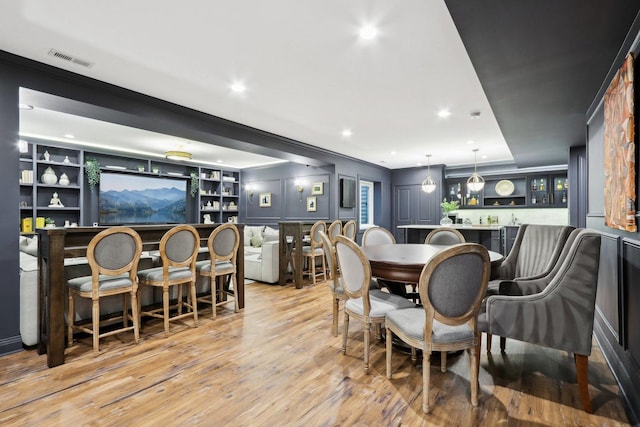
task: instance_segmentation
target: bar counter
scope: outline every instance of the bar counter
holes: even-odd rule
[[[505,226],[501,225],[474,225],[468,226],[460,224],[453,224],[449,227],[457,230],[464,236],[466,241],[472,243],[478,243],[483,245],[489,250],[504,254],[502,234]],[[429,232],[435,229],[443,227],[442,225],[404,225],[397,228],[405,230],[405,243],[423,243]]]

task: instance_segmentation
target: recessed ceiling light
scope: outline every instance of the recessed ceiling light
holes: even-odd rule
[[[31,105],[23,103],[20,103],[19,106],[20,109],[27,110],[33,110],[34,107]]]
[[[66,133],[68,134],[64,134],[64,137],[69,139],[73,139],[76,137],[72,134]]]
[[[443,118],[449,117],[451,115],[451,111],[450,111],[446,109],[442,109],[437,113],[438,117]]]
[[[486,159],[487,157],[487,155],[482,155],[481,157],[482,159]]]
[[[473,140],[468,140],[467,143],[469,145],[473,144],[476,142]]]
[[[223,160],[217,160],[218,163],[223,163]]]
[[[390,154],[392,155],[396,155],[396,151],[391,151]]]
[[[416,163],[416,166],[422,166],[422,164],[423,163],[420,162]]]
[[[365,40],[372,40],[376,38],[378,36],[379,32],[378,28],[373,25],[369,24],[364,24],[366,25],[361,26],[358,32],[360,39]]]
[[[247,89],[245,85],[241,82],[237,81],[238,82],[234,82],[231,86],[231,90],[236,93],[240,94],[245,93]]]
[[[341,133],[343,137],[348,137],[352,136],[352,131],[349,129],[344,129]]]
[[[473,119],[479,119],[481,115],[481,112],[479,111],[475,111],[470,113],[470,118]]]

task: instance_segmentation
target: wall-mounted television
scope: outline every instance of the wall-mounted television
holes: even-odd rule
[[[340,178],[340,207],[345,208],[354,208],[356,205],[356,183],[354,179],[346,178]]]
[[[161,177],[116,173],[102,172],[100,176],[99,191],[99,225],[155,224],[186,223],[186,204],[187,198],[186,179],[176,179]]]

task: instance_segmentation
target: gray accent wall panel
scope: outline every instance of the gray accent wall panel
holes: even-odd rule
[[[605,322],[608,329],[614,336],[617,341],[620,342],[619,300],[618,261],[619,253],[618,236],[612,235],[602,234],[601,241],[600,263],[598,279],[598,285],[596,297],[596,307]]]

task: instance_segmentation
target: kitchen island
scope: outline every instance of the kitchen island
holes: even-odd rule
[[[466,241],[472,243],[478,243],[483,245],[489,250],[504,254],[503,246],[503,233],[506,226],[500,225],[473,225],[469,226],[460,224],[452,224],[450,227],[455,229],[462,233]],[[397,228],[404,230],[405,241],[402,243],[423,243],[428,233],[434,229],[442,227],[441,225],[402,225]]]

